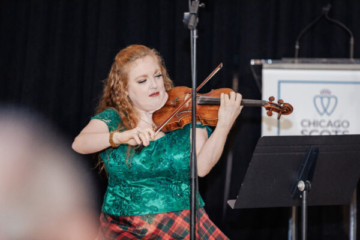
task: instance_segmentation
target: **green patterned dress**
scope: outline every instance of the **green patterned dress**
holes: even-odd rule
[[[190,135],[191,123],[181,129],[169,132],[157,140],[153,141],[139,153],[132,152],[128,155],[128,144],[121,145],[117,148],[109,148],[99,153],[105,164],[105,167],[108,173],[108,185],[103,201],[101,218],[103,229],[103,237],[109,229],[109,223],[118,219],[116,225],[127,238],[124,239],[131,239],[128,235],[131,230],[131,226],[135,229],[139,229],[139,224],[132,226],[136,221],[132,220],[132,225],[127,221],[137,216],[146,222],[146,226],[142,225],[143,230],[139,232],[137,237],[143,237],[147,234],[157,234],[151,231],[150,233],[147,225],[153,223],[155,219],[163,213],[170,213],[180,216],[182,211],[190,209],[190,176],[189,171],[190,149]],[[100,120],[106,123],[110,131],[117,130],[120,122],[120,117],[116,110],[109,108],[91,118]],[[180,236],[188,234],[188,229],[183,225],[184,231],[181,231]],[[199,194],[199,209],[205,205]],[[160,220],[160,225],[165,227],[163,220]],[[211,133],[211,128],[207,127],[209,136]],[[124,238],[117,238],[112,235],[112,239],[122,239]],[[202,215],[207,214],[201,208]],[[126,223],[120,223],[126,218]],[[101,239],[111,239],[109,238],[98,238]]]

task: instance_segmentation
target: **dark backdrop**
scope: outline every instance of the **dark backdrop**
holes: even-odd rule
[[[46,118],[67,137],[70,148],[73,139],[87,123],[93,114],[102,89],[102,80],[106,78],[116,53],[129,44],[143,44],[158,50],[164,58],[170,75],[176,85],[190,86],[190,33],[182,24],[183,12],[188,10],[188,2],[184,0],[134,0],[124,1],[107,0],[97,1],[89,0],[69,1],[49,0],[1,0],[0,5],[0,70],[1,74],[0,97],[2,103],[19,105],[38,112]],[[357,41],[360,37],[360,1],[352,0],[331,1],[317,0],[271,0],[213,1],[207,0],[200,14],[198,46],[198,81],[202,80],[222,61],[225,67],[204,88],[203,92],[222,87],[232,87],[234,75],[238,76],[238,89],[244,98],[260,99],[261,95],[249,68],[249,59],[277,59],[294,56],[294,42],[300,31],[321,13],[321,7],[330,2],[333,7],[329,15],[342,22],[355,33],[355,57],[360,57],[360,48]],[[248,108],[243,110],[232,131],[232,141],[228,141],[223,157],[211,173],[200,182],[202,194],[206,203],[206,209],[212,219],[231,239],[286,239],[289,210],[284,208],[270,209],[231,210],[227,207],[224,212],[224,190],[227,152],[232,144],[234,160],[232,166],[230,192],[225,198],[235,198],[257,141],[260,136],[260,108]],[[348,35],[342,30],[323,20],[302,39],[300,57],[347,58],[349,45]],[[347,239],[347,231],[343,223],[344,207],[310,207],[310,239]],[[97,159],[92,156],[84,156],[83,161],[88,163],[88,173],[96,179],[97,185],[93,187],[97,192],[99,209],[106,181],[91,168]]]

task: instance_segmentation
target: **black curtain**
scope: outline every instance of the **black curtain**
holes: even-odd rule
[[[116,53],[129,44],[143,44],[158,50],[164,58],[170,75],[176,86],[191,86],[190,61],[190,32],[182,24],[183,12],[188,11],[188,0],[134,0],[128,1],[116,0],[50,0],[1,0],[0,5],[0,68],[1,74],[0,97],[1,103],[26,107],[41,114],[66,135],[70,147],[73,139],[88,122],[99,100],[103,85],[102,80],[106,78]],[[221,61],[225,67],[203,88],[202,92],[223,87],[232,87],[234,75],[238,80],[238,90],[244,98],[261,99],[260,91],[251,73],[249,65],[250,59],[279,59],[285,57],[294,57],[294,44],[297,36],[303,28],[320,14],[323,6],[328,3],[333,4],[329,16],[342,22],[353,31],[355,39],[355,57],[360,57],[360,48],[357,41],[360,37],[360,29],[357,25],[360,21],[360,0],[292,0],[221,0],[214,1],[206,0],[204,9],[200,10],[198,49],[198,82],[202,81]],[[289,208],[237,210],[224,209],[224,190],[227,152],[232,148],[234,159],[232,167],[229,198],[235,199],[257,141],[260,136],[261,110],[246,107],[236,122],[221,160],[208,176],[200,180],[201,192],[206,203],[206,209],[212,219],[231,239],[287,239]],[[341,29],[323,20],[301,39],[300,57],[319,58],[349,58],[349,36]],[[343,225],[343,207],[310,207],[309,239],[347,239],[347,230]],[[96,162],[96,157],[86,156],[82,160],[89,162],[89,172],[97,181],[99,209],[106,182],[91,166]]]

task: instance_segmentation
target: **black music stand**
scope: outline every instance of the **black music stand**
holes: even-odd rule
[[[233,209],[240,208],[258,208],[279,207],[302,206],[302,239],[306,239],[306,230],[307,206],[342,205],[350,203],[351,198],[360,176],[360,135],[340,135],[336,136],[290,136],[262,137],[258,142],[246,173],[243,183],[242,183],[236,200],[229,200],[228,203]]]

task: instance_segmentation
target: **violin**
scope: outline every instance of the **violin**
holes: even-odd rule
[[[191,88],[183,87],[174,87],[167,92],[169,97],[167,101],[163,107],[153,113],[153,121],[156,126],[160,126],[165,122],[167,123],[162,127],[162,131],[165,132],[171,131],[182,128],[187,124],[191,123],[192,119]],[[221,93],[230,94],[233,90],[229,88],[221,88],[219,89],[213,90],[205,94],[197,94],[196,97],[197,105],[196,112],[197,114],[196,121],[209,126],[216,126],[218,121],[218,112],[220,105],[220,97]],[[293,111],[293,107],[288,103],[284,103],[284,101],[280,99],[277,103],[274,102],[275,98],[273,97],[269,97],[269,101],[262,100],[242,99],[240,105],[247,107],[265,107],[268,116],[272,116],[273,112],[278,113],[278,119],[280,119],[281,115],[290,115]],[[169,115],[182,105],[185,101],[186,102],[176,114],[169,119]]]
[[[169,97],[167,101],[163,107],[153,113],[153,121],[157,127],[155,130],[155,134],[161,131],[167,132],[182,128],[187,124],[191,123],[192,119],[192,104],[190,100],[192,99],[192,89],[185,87],[174,87],[167,92]],[[220,97],[221,93],[229,94],[234,90],[227,88],[220,88],[222,89],[213,90],[206,94],[196,94],[197,108],[197,113],[196,120],[204,125],[212,126],[216,126],[218,121],[218,112],[220,105]],[[275,98],[270,96],[269,101],[259,100],[242,99],[240,105],[252,107],[264,107],[267,111],[267,116],[272,116],[273,112],[278,113],[278,119],[280,119],[281,115],[290,115],[293,111],[293,107],[289,104],[280,99],[277,103],[273,102]],[[196,92],[198,92],[222,67],[222,63],[197,87]],[[143,143],[135,147],[135,152],[139,152],[144,148]]]

